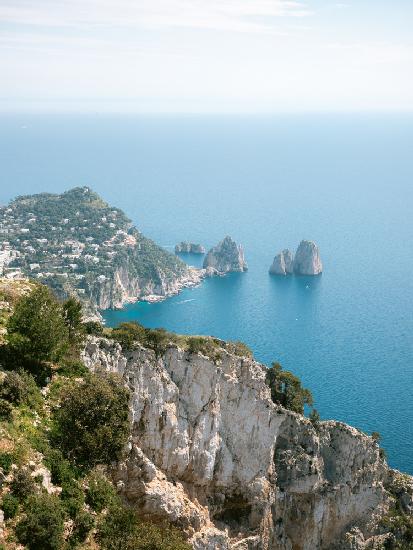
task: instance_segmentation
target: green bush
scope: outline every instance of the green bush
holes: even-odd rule
[[[87,335],[92,335],[98,336],[102,335],[103,331],[103,326],[99,323],[94,321],[84,322],[84,329]]]
[[[44,462],[49,469],[51,473],[51,480],[53,484],[58,485],[62,485],[65,483],[70,483],[73,479],[77,477],[77,471],[73,467],[68,460],[64,458],[62,452],[58,449],[49,449],[45,456]]]
[[[23,501],[31,495],[37,491],[37,486],[29,471],[25,468],[21,468],[15,472],[14,476],[10,484],[11,493],[21,501]]]
[[[86,492],[86,502],[92,509],[98,513],[109,506],[114,502],[116,495],[113,485],[101,474],[97,473],[93,473],[88,480],[88,488]]]
[[[317,410],[314,407],[311,412],[309,416],[309,418],[315,429],[317,430],[319,426],[320,420],[321,422],[320,416]]]
[[[215,361],[219,361],[222,356],[220,341],[207,337],[194,336],[187,339],[187,348],[189,352],[195,354],[200,353],[205,356]]]
[[[11,467],[13,463],[13,455],[10,453],[4,452],[0,452],[0,466],[3,471],[4,475],[8,475],[10,471]]]
[[[313,406],[313,399],[310,391],[302,387],[301,380],[289,371],[284,371],[279,363],[273,363],[271,367],[267,369],[266,377],[266,381],[271,391],[271,397],[274,403],[279,404],[288,409],[298,413],[303,414],[305,405]]]
[[[59,374],[63,376],[72,377],[84,377],[88,375],[90,371],[87,368],[82,361],[78,360],[69,360],[69,359],[61,362],[59,366]]]
[[[122,348],[127,349],[133,349],[136,343],[144,344],[146,340],[146,332],[144,327],[136,322],[124,322],[117,327],[112,330],[112,338],[121,344]]]
[[[63,397],[59,407],[54,414],[54,426],[52,437],[54,443],[70,461],[84,468],[88,468],[100,463],[109,464],[118,459],[129,434],[129,423],[128,419],[129,407],[129,392],[123,385],[120,379],[112,375],[101,375],[89,375],[84,381],[69,388]]]
[[[41,393],[32,375],[23,370],[18,371],[11,371],[7,373],[0,387],[0,397],[15,405],[24,404],[32,408],[36,408],[43,402]]]
[[[98,527],[96,538],[102,550],[190,550],[191,546],[184,542],[183,537],[180,532],[168,525],[158,526],[148,523],[140,522],[135,512],[120,506],[118,506],[110,509],[103,519]]]
[[[30,550],[57,550],[63,547],[64,515],[60,501],[55,495],[39,494],[30,497],[27,501],[25,508],[25,515],[17,524],[15,530],[18,540]]]
[[[50,289],[43,285],[39,285],[28,295],[19,300],[12,315],[9,319],[7,327],[7,335],[8,347],[19,357],[30,362],[55,361],[59,360],[68,349],[68,329],[64,320],[62,307]]]
[[[4,399],[0,398],[0,421],[9,421],[12,419],[12,415],[13,409],[10,403]]]
[[[67,481],[62,484],[62,490],[61,495],[62,504],[64,508],[67,513],[71,518],[75,518],[79,513],[82,509],[85,501],[84,494],[80,485],[76,480],[72,480],[69,482]]]
[[[7,519],[14,518],[18,511],[19,506],[19,502],[18,498],[13,495],[7,492],[3,497],[1,507],[4,513],[4,518]]]
[[[72,532],[69,538],[69,544],[71,547],[75,547],[85,541],[89,533],[94,526],[95,522],[94,517],[89,513],[85,511],[81,511],[75,518]]]

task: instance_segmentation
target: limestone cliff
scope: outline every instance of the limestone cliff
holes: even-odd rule
[[[294,260],[293,255],[289,249],[285,249],[274,257],[274,259],[269,271],[271,274],[282,275],[293,274],[293,264]]]
[[[380,516],[387,512],[397,494],[398,502],[411,512],[413,487],[412,479],[390,470],[380,453],[378,445],[372,438],[345,424],[333,421],[321,422],[314,427],[308,419],[274,404],[265,381],[265,367],[250,358],[235,355],[222,348],[213,360],[199,353],[191,353],[171,344],[161,356],[138,345],[135,351],[123,352],[119,345],[105,339],[90,338],[84,353],[84,362],[90,369],[103,368],[120,374],[131,390],[131,436],[125,460],[114,469],[113,476],[124,499],[143,514],[155,518],[167,518],[185,530],[194,548],[198,550],[269,550],[360,549],[389,536],[378,527]],[[398,492],[391,489],[398,484]]]
[[[227,236],[219,243],[209,251],[204,260],[203,267],[206,269],[212,269],[219,273],[240,272],[247,271],[248,267],[244,257],[244,252],[242,246],[237,244],[231,237]]]
[[[319,275],[323,270],[318,247],[313,241],[303,240],[299,245],[296,252],[294,260],[294,272],[299,275]]]

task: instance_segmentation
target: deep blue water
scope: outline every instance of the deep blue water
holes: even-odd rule
[[[158,304],[139,303],[105,315],[109,325],[133,318],[148,326],[246,341],[258,359],[268,363],[276,359],[299,375],[312,391],[321,417],[344,420],[368,432],[380,431],[391,465],[413,474],[413,115],[328,115],[303,116],[241,117],[12,116],[0,118],[0,199],[3,203],[17,194],[63,190],[76,185],[90,185],[108,201],[124,209],[141,230],[167,248],[186,238],[211,247],[228,234],[244,245],[249,273],[207,280],[197,288]],[[302,238],[313,239],[319,244],[325,270],[320,278],[278,278],[267,275],[274,254],[284,247],[295,247]]]

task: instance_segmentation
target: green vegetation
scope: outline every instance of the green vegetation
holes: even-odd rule
[[[190,550],[191,547],[184,541],[181,534],[175,529],[169,526],[165,526],[160,527],[153,524],[141,522],[135,512],[118,506],[111,509],[98,526],[97,540],[103,550]]]
[[[91,374],[80,360],[80,348],[84,334],[91,329],[81,324],[81,308],[75,300],[59,302],[48,289],[34,284],[32,292],[17,299],[5,318],[8,333],[0,346],[0,365],[8,369],[0,372],[0,420],[1,440],[0,463],[3,483],[0,487],[0,507],[4,512],[7,537],[5,548],[15,548],[18,542],[30,550],[68,550],[72,548],[111,549],[112,539],[126,540],[129,548],[155,550],[189,549],[179,532],[166,525],[158,526],[143,522],[133,513],[132,529],[124,535],[122,519],[130,513],[123,505],[110,478],[108,466],[119,458],[129,435],[129,392],[118,377],[100,372]],[[44,467],[50,470],[52,484],[58,487],[56,494],[47,494]],[[155,348],[170,339],[161,331],[162,337],[149,339]],[[143,332],[133,326],[135,337],[122,342],[127,345]],[[109,332],[94,324],[94,332]],[[108,508],[115,519],[108,520]],[[38,384],[45,387],[41,392]]]
[[[6,493],[2,498],[1,507],[4,513],[5,520],[15,517],[18,511],[19,507],[19,499],[10,493]]]
[[[160,284],[161,278],[171,281],[185,273],[188,268],[181,260],[142,235],[131,223],[122,211],[109,205],[87,187],[78,187],[61,194],[45,193],[18,197],[7,206],[0,208],[0,223],[7,237],[1,244],[18,253],[6,269],[10,271],[20,270],[26,277],[34,277],[52,288],[63,299],[73,295],[90,306],[96,302],[102,288],[110,292],[115,271],[120,267],[128,272],[131,278],[137,278],[142,289],[149,283]]]
[[[25,363],[57,361],[62,358],[68,347],[68,328],[63,317],[62,307],[48,288],[42,285],[35,288],[31,294],[19,301],[13,314],[10,318],[7,327],[7,339],[11,354]]]
[[[15,531],[19,542],[26,545],[29,550],[57,550],[62,548],[64,540],[63,536],[64,530],[64,515],[61,503],[58,497],[45,494],[31,495],[24,509],[25,514],[16,526]]]
[[[289,371],[284,371],[279,363],[273,363],[271,367],[267,371],[266,379],[271,391],[271,397],[274,403],[279,404],[288,409],[300,414],[304,414],[304,405],[313,406],[313,399],[310,391],[302,387],[301,381]]]
[[[109,464],[119,459],[121,451],[127,439],[129,431],[128,412],[129,392],[114,375],[102,375],[89,375],[81,382],[67,389],[54,414],[54,428],[52,436],[54,441],[68,460],[82,467],[92,467],[97,464]]]
[[[94,511],[99,512],[107,508],[116,501],[116,493],[113,486],[103,474],[99,472],[93,472],[87,480],[86,502]]]

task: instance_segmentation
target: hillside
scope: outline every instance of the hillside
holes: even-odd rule
[[[304,417],[304,403],[311,404],[311,395],[293,374],[284,371],[276,364],[271,370],[255,361],[247,347],[240,342],[226,342],[210,337],[182,336],[128,322],[114,329],[81,321],[81,311],[72,299],[61,304],[44,285],[28,286],[17,297],[14,282],[0,281],[3,294],[15,297],[7,303],[4,340],[0,348],[0,548],[38,550],[80,549],[125,550],[307,550],[411,549],[413,544],[413,478],[390,469],[376,438],[337,421],[322,421],[314,414]]]
[[[10,279],[22,275],[36,279],[49,286],[62,298],[74,293],[86,305],[103,309],[121,307],[125,302],[140,299],[155,300],[176,293],[184,286],[195,284],[201,279],[198,271],[188,268],[180,259],[164,250],[139,232],[121,210],[108,205],[95,193],[86,187],[72,189],[60,195],[47,193],[18,197],[7,206],[0,208],[0,272]]]

